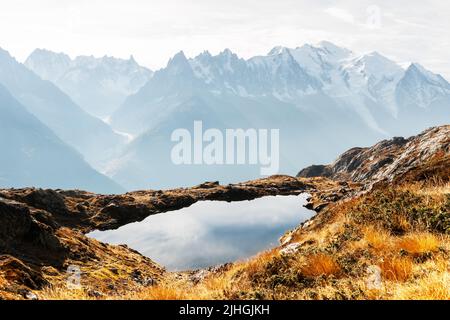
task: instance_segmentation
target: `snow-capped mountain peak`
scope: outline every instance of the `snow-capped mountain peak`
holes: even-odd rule
[[[70,57],[66,54],[53,52],[45,49],[35,49],[27,59],[25,65],[30,69],[39,75],[42,79],[47,80],[54,82],[58,80],[71,65],[72,62]]]
[[[407,72],[415,75],[416,76],[420,76],[423,78],[425,78],[428,83],[445,88],[450,88],[450,85],[448,81],[444,79],[441,75],[437,74],[434,73],[426,69],[421,65],[418,63],[411,63],[411,64],[407,70]]]
[[[441,75],[433,73],[417,63],[412,63],[406,70],[403,78],[399,81],[397,99],[408,105],[415,105],[425,109],[431,107],[429,106],[435,103],[440,103],[440,101],[445,101],[450,94],[450,85],[448,81],[444,79]]]
[[[338,46],[328,41],[320,41],[315,47],[321,49],[326,52],[330,55],[338,59],[342,59],[347,57],[351,55],[353,52],[349,49]]]
[[[92,55],[86,56],[81,56],[71,59],[67,54],[61,53],[57,53],[43,49],[36,49],[26,60],[25,65],[43,79],[51,81],[88,112],[100,118],[104,118],[110,115],[124,100],[129,95],[137,92],[153,75],[152,71],[139,65],[132,56],[128,59],[121,59],[110,56],[105,56],[98,58]]]
[[[268,54],[266,55],[270,56],[274,55],[278,55],[282,53],[283,53],[283,51],[289,50],[288,48],[281,46],[277,46],[273,48],[268,52]]]

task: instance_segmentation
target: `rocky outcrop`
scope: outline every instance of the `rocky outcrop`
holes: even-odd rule
[[[28,212],[23,214],[53,226],[66,227],[86,233],[95,230],[102,230],[115,229],[126,224],[142,220],[151,215],[178,209],[189,206],[198,201],[205,200],[235,201],[242,200],[248,200],[269,195],[296,194],[315,189],[315,185],[292,177],[279,175],[268,178],[241,183],[222,186],[216,182],[209,182],[190,188],[182,188],[170,190],[150,190],[130,192],[122,195],[100,195],[77,190],[66,191],[62,190],[47,190],[30,188],[24,189],[14,189],[0,190],[0,200],[16,208]],[[0,216],[0,219],[6,219],[6,216]]]
[[[440,157],[448,157],[450,154],[450,125],[446,125],[438,127],[431,128],[416,136],[411,137],[407,139],[398,137],[380,142],[371,147],[365,148],[353,148],[344,153],[340,156],[330,165],[316,165],[305,168],[298,173],[297,177],[316,177],[320,176],[338,180],[346,181],[363,182],[369,185],[382,181],[392,181],[399,178],[422,164],[436,159]]]

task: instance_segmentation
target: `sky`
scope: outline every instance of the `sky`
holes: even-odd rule
[[[141,64],[154,70],[164,67],[171,56],[181,50],[188,56],[195,56],[206,49],[215,55],[227,47],[245,59],[257,55],[264,55],[276,46],[296,47],[308,43],[312,44],[326,40],[360,53],[377,51],[399,62],[419,62],[429,69],[450,79],[450,1],[438,0],[362,0],[344,1],[314,0],[112,0],[2,0],[0,14],[0,47],[8,51],[21,62],[36,48],[44,48],[54,51],[67,53],[73,57],[77,55],[112,56],[127,58],[131,55]]]

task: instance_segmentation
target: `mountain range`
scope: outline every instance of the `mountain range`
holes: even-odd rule
[[[132,55],[128,61],[126,60],[105,56],[101,58],[96,58],[92,56],[79,56],[74,59],[63,53],[56,53],[43,49],[36,49],[26,60],[24,64],[43,79],[50,81],[67,94],[81,107],[87,112],[100,118],[106,118],[117,108],[122,104],[126,97],[137,92],[152,76],[152,71],[137,64]]]
[[[299,168],[313,164],[330,162],[334,156],[351,147],[369,145],[379,140],[399,135],[406,136],[414,134],[428,127],[450,123],[450,84],[441,76],[426,69],[418,63],[400,64],[376,52],[359,54],[325,41],[315,45],[305,45],[297,48],[275,47],[268,54],[244,59],[227,49],[214,56],[206,51],[191,59],[181,51],[168,61],[167,66],[154,72],[138,65],[132,56],[128,61],[109,57],[98,58],[83,56],[72,59],[65,54],[39,49],[34,51],[22,65],[4,51],[0,51],[0,82],[20,104],[63,142],[80,153],[91,166],[102,172],[127,189],[167,188],[197,184],[206,180],[227,183],[259,177],[259,165],[214,166],[174,165],[169,157],[172,146],[171,133],[178,128],[192,129],[194,120],[202,120],[204,128],[280,129],[280,173],[295,174]]]
[[[246,60],[227,50],[215,55],[205,52],[190,60],[181,51],[168,62],[167,67],[155,72],[152,78],[135,94],[128,97],[123,104],[111,117],[111,123],[114,128],[137,136],[111,164],[107,171],[109,175],[125,186],[143,188],[148,184],[165,187],[172,187],[176,184],[191,185],[202,181],[218,179],[225,182],[235,182],[257,176],[255,166],[216,167],[212,166],[190,167],[172,165],[170,159],[170,133],[177,128],[192,128],[192,120],[202,120],[205,127],[218,128],[280,128],[281,172],[293,174],[296,167],[332,160],[334,154],[356,145],[369,145],[380,139],[398,135],[411,135],[430,126],[448,123],[450,119],[450,84],[443,78],[414,63],[405,68],[376,52],[361,55],[327,42],[322,42],[315,46],[307,45],[293,49],[281,47],[274,48],[267,55],[254,57]]]

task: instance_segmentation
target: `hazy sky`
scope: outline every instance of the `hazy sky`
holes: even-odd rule
[[[181,49],[189,56],[194,56],[204,50],[216,53],[227,47],[244,58],[260,54],[265,54],[276,45],[295,47],[307,43],[316,43],[322,40],[327,40],[359,52],[376,50],[398,61],[416,61],[450,79],[450,2],[442,0],[349,1],[305,0],[113,0],[2,0],[0,14],[0,47],[9,51],[21,61],[36,47],[66,52],[72,56],[82,54],[92,54],[96,56],[111,55],[127,58],[132,53],[138,62],[153,69],[163,67],[171,56]]]

